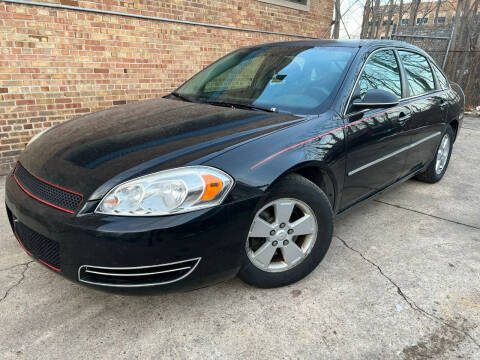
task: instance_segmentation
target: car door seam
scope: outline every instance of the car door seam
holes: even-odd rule
[[[348,173],[347,175],[350,176],[361,171],[379,163],[392,157],[412,148],[422,143],[440,135],[441,135],[441,132],[436,132],[417,141],[399,149],[393,152],[383,156],[373,161],[361,166],[360,167],[349,172]]]
[[[370,119],[374,117],[382,115],[390,111],[404,107],[420,101],[424,101],[433,98],[432,96],[426,98],[416,99],[408,103],[400,105],[372,115],[354,122],[335,128],[329,131],[308,139],[304,140],[300,142],[287,147],[269,156],[257,163],[251,166],[249,170],[253,170],[259,166],[280,155],[288,151],[310,142],[317,140],[325,136],[361,123]]]

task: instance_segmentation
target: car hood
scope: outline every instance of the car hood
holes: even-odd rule
[[[298,116],[249,110],[245,110],[165,99],[154,99],[111,108],[63,123],[48,130],[26,148],[20,160],[24,167],[33,174],[57,185],[97,198],[103,196],[112,186],[133,177],[164,169],[191,164],[199,164],[221,153],[257,137],[283,128],[301,120]]]

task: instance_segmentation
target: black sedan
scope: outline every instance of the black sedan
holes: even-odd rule
[[[49,129],[32,139],[6,182],[6,206],[12,229],[25,251],[53,270],[74,281],[105,289],[193,289],[238,276],[246,282],[259,287],[275,287],[290,284],[303,278],[315,268],[326,254],[331,241],[334,216],[394,185],[413,177],[434,184],[444,176],[463,117],[464,94],[457,84],[450,83],[442,71],[424,51],[405,43],[392,41],[327,41],[319,40],[268,44],[243,48],[228,55],[203,70],[166,97],[112,108],[75,119]]]

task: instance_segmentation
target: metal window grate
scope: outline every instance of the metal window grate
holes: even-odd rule
[[[49,183],[31,174],[19,163],[18,163],[14,173],[15,180],[25,193],[39,201],[63,211],[73,214],[83,200],[83,195],[66,189],[63,189],[55,185]]]

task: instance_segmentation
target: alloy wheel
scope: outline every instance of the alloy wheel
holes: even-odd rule
[[[437,175],[441,174],[445,167],[447,163],[450,150],[450,138],[448,134],[445,134],[443,137],[441,142],[437,153],[435,171]]]
[[[250,228],[246,244],[246,251],[249,259],[256,267],[264,271],[271,272],[279,272],[289,270],[303,261],[308,255],[314,246],[317,236],[318,226],[315,214],[311,208],[305,203],[297,199],[287,198],[281,198],[270,202],[263,207],[257,212]]]

